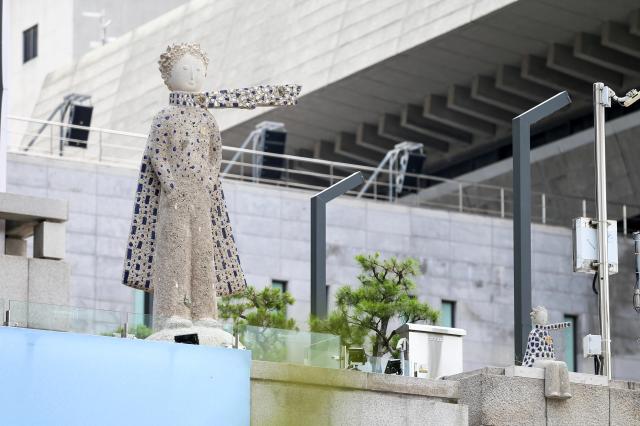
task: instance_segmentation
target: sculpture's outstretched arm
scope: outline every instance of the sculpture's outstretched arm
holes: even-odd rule
[[[546,330],[551,330],[567,328],[572,326],[571,322],[562,322],[560,323],[548,324],[541,327],[542,328]]]
[[[262,106],[281,106],[296,105],[298,97],[301,91],[301,85],[288,84],[286,85],[273,85],[257,86],[246,88],[228,90],[224,89],[219,91],[205,93],[207,108],[237,108],[252,109]]]
[[[152,123],[148,139],[147,147],[147,152],[150,158],[150,161],[164,191],[170,200],[174,200],[177,193],[174,179],[172,175],[171,169],[167,159],[170,148],[170,130],[168,125],[169,121],[162,112],[157,114]]]

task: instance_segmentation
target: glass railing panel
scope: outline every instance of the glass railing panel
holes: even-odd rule
[[[56,331],[65,331],[85,334],[104,335],[112,335],[124,323],[122,312],[48,304],[11,300],[9,304],[9,326]]]
[[[241,344],[252,352],[252,359],[257,360],[315,366],[329,368],[339,368],[340,338],[329,334],[251,326],[244,325],[238,327],[237,333]],[[222,326],[229,333],[234,333],[233,325],[227,323]]]
[[[126,327],[127,325],[127,337],[131,338],[144,339],[153,333],[153,327],[152,316],[151,314],[135,313],[128,313],[127,316]]]

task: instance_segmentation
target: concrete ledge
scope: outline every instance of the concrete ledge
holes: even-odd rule
[[[505,368],[504,375],[508,377],[525,377],[539,379],[544,379],[544,368],[515,366],[510,366]],[[588,385],[605,386],[609,386],[607,378],[603,376],[583,373],[569,372],[569,379],[571,383],[576,383]]]
[[[26,221],[38,221],[47,220],[55,222],[63,222],[68,220],[68,202],[64,200],[28,196],[3,192],[0,192],[0,219],[10,220],[23,222]]]
[[[317,367],[259,361],[253,361],[251,374],[252,379],[275,381],[311,385],[384,392],[426,396],[456,401],[459,397],[459,383],[455,381],[426,379],[413,378],[394,375],[378,374],[342,369],[329,369]]]
[[[469,406],[469,425],[556,424],[635,424],[640,425],[640,383],[624,381],[612,381],[608,383],[605,377],[576,373],[570,373],[572,397],[566,400],[545,399],[544,394],[544,369],[512,366],[504,368],[486,368],[448,377],[447,380],[460,380],[460,392],[459,403]]]
[[[456,403],[459,387],[456,382],[367,373],[347,370],[337,370],[314,367],[258,361],[253,361],[251,375],[251,408],[252,424],[277,425],[364,425],[382,424],[387,425],[468,425],[468,407]]]

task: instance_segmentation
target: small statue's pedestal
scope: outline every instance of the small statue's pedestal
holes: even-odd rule
[[[175,342],[174,338],[179,335],[194,334],[194,333],[198,335],[199,344],[208,346],[225,347],[229,348],[234,347],[234,339],[233,335],[225,331],[219,327],[201,326],[195,325],[190,327],[166,328],[156,332],[146,338],[146,340],[165,341]],[[243,345],[239,343],[238,347],[244,349]]]

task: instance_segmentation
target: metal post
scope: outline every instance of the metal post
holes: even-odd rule
[[[462,183],[459,183],[458,186],[458,208],[459,212],[463,212],[463,190]]]
[[[50,144],[49,142],[50,150],[50,155],[53,155],[54,150],[53,146],[54,144],[53,129],[53,125],[51,125],[49,126],[50,130]]]
[[[500,188],[500,206],[501,218],[504,218],[505,216],[505,197],[504,188]]]
[[[389,198],[388,199],[389,202],[393,202],[394,191],[393,178],[393,165],[395,161],[390,161],[388,165],[388,180],[389,184],[388,191]]]
[[[546,224],[546,198],[544,192],[541,196],[541,218],[542,224]]]
[[[636,312],[640,313],[640,232],[636,231],[632,235],[634,242],[635,271],[635,281],[633,299],[633,305]]]
[[[586,205],[586,201],[584,198],[582,201],[582,217],[586,217],[586,212],[587,208]]]
[[[627,207],[625,203],[622,207],[623,223],[623,235],[627,235],[628,230],[627,227]]]
[[[364,178],[361,172],[356,172],[351,175],[311,197],[311,315],[321,318],[326,318],[327,312],[326,265],[326,203],[364,183]]]
[[[602,341],[602,353],[603,361],[602,372],[610,381],[611,377],[610,327],[609,312],[609,284],[607,214],[606,179],[605,120],[605,108],[610,102],[608,90],[603,83],[594,83],[593,90],[595,144],[596,186],[597,218],[598,254],[598,267],[600,310],[600,321]]]
[[[518,116],[512,120],[513,168],[513,189],[514,203],[513,207],[514,225],[514,345],[516,361],[521,362],[524,357],[526,342],[530,327],[531,293],[531,177],[530,154],[530,127],[539,120],[552,114],[569,104],[571,100],[569,94],[565,91],[558,94]]]
[[[101,129],[98,133],[99,137],[98,150],[98,161],[101,162],[102,160],[103,142],[103,133]]]

